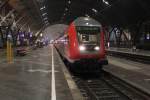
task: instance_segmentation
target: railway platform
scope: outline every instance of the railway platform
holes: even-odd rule
[[[21,57],[15,57],[14,62],[10,64],[6,63],[4,60],[0,62],[0,96],[1,100],[82,100],[82,95],[81,97],[80,93],[68,72],[65,67],[65,66],[62,61],[53,45],[48,46],[50,47],[46,47],[31,51],[28,55]]]
[[[144,50],[137,49],[135,50],[128,48],[119,48],[109,47],[111,48],[107,48],[107,53],[108,55],[117,57],[121,58],[128,59],[139,62],[147,64],[150,64],[150,51],[146,50],[148,51]]]
[[[118,77],[122,80],[127,82],[128,83],[150,95],[150,69],[149,64],[144,64],[137,62],[136,62],[129,60],[119,58],[110,56],[108,56],[109,65],[105,66],[104,65],[104,70],[112,74],[117,77]]]
[[[118,48],[114,47],[111,47],[107,48],[107,51],[110,52],[116,52],[130,54],[142,56],[146,56],[150,57],[150,51],[146,50],[135,49],[134,51],[134,49],[126,48]]]

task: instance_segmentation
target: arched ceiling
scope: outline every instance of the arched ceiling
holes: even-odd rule
[[[28,17],[30,17],[32,21],[31,23],[36,23],[33,25],[39,28],[39,27],[43,27],[44,23],[46,26],[56,23],[63,23],[68,24],[76,18],[80,16],[89,16],[94,18],[99,21],[105,25],[128,25],[136,23],[138,21],[150,16],[150,11],[149,13],[150,7],[150,0],[7,0],[9,1],[11,5],[13,5],[15,9],[22,12],[23,13],[27,12]],[[5,0],[0,0],[3,1]]]
[[[50,24],[51,23],[56,22],[69,23],[79,16],[83,16],[87,15],[96,19],[105,24],[109,25],[113,25],[117,24],[122,25],[127,25],[136,23],[139,20],[150,16],[150,11],[149,13],[150,8],[149,3],[150,5],[150,1],[148,0],[45,0],[44,4],[46,5],[49,19]],[[108,2],[109,4],[108,6],[104,1]],[[95,9],[96,11],[96,12],[94,11]]]
[[[5,0],[7,1],[20,13],[20,17],[22,16],[26,19],[21,23],[24,23],[28,21],[28,25],[32,27],[36,30],[44,29],[50,25],[53,25],[59,23],[64,24],[68,24],[72,22],[75,19],[80,16],[88,16],[93,18],[97,20],[103,24],[104,25],[112,25],[127,26],[131,25],[136,24],[140,21],[150,18],[150,0]],[[6,1],[4,0],[0,0],[1,1]]]
[[[140,21],[150,17],[150,11],[149,13],[150,8],[149,3],[150,5],[150,0],[45,0],[44,2],[43,0],[43,5],[45,5],[47,9],[46,10],[47,14],[48,12],[48,20],[50,24],[57,23],[63,23],[68,24],[72,22],[75,19],[80,16],[89,16],[94,18],[99,21],[104,25],[109,26],[109,25],[114,26],[114,25],[121,26],[128,26],[136,24]],[[57,35],[57,32],[52,32],[54,33],[53,35],[54,37],[56,33]],[[55,27],[55,30],[57,30],[57,24]],[[58,29],[60,29],[59,26]],[[63,28],[62,29],[63,31]]]

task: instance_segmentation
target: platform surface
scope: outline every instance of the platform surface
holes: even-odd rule
[[[112,51],[117,52],[126,53],[139,55],[148,56],[150,57],[150,51],[146,50],[142,50],[138,49],[134,50],[129,48],[118,48],[114,47],[110,47],[106,49],[109,51]]]
[[[1,61],[0,64],[0,99],[3,100],[73,100],[73,98],[69,88],[63,72],[61,66],[64,66],[58,54],[53,46],[49,46],[44,48],[38,49],[31,52],[27,56],[15,58],[14,62],[10,64],[6,63],[6,61]]]
[[[150,65],[148,64],[143,64],[136,62],[128,60],[123,59],[110,56],[108,56],[109,64],[109,65],[103,67],[105,71],[109,72],[118,77],[122,79],[136,87],[140,89],[141,89],[147,93],[149,93],[150,95]]]

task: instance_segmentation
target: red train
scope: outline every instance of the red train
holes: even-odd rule
[[[99,65],[103,65],[108,64],[108,62],[106,58],[106,54],[104,42],[104,33],[102,25],[97,21],[91,18],[87,17],[80,17],[78,18],[72,22],[65,32],[64,36],[63,36],[56,40],[57,41],[57,45],[56,45],[58,49],[61,53],[65,59],[71,63],[80,63],[85,62],[82,64],[87,64],[98,63]]]

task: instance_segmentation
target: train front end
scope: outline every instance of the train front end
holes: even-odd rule
[[[104,39],[104,35],[101,24],[95,20],[91,18],[85,17],[80,17],[74,21],[72,26],[74,30],[74,34],[70,34],[71,38],[72,36],[70,47],[70,54],[72,55],[69,57],[75,61],[93,61],[97,61],[101,63],[101,64],[105,64],[107,63],[107,59],[105,59],[105,54]]]

